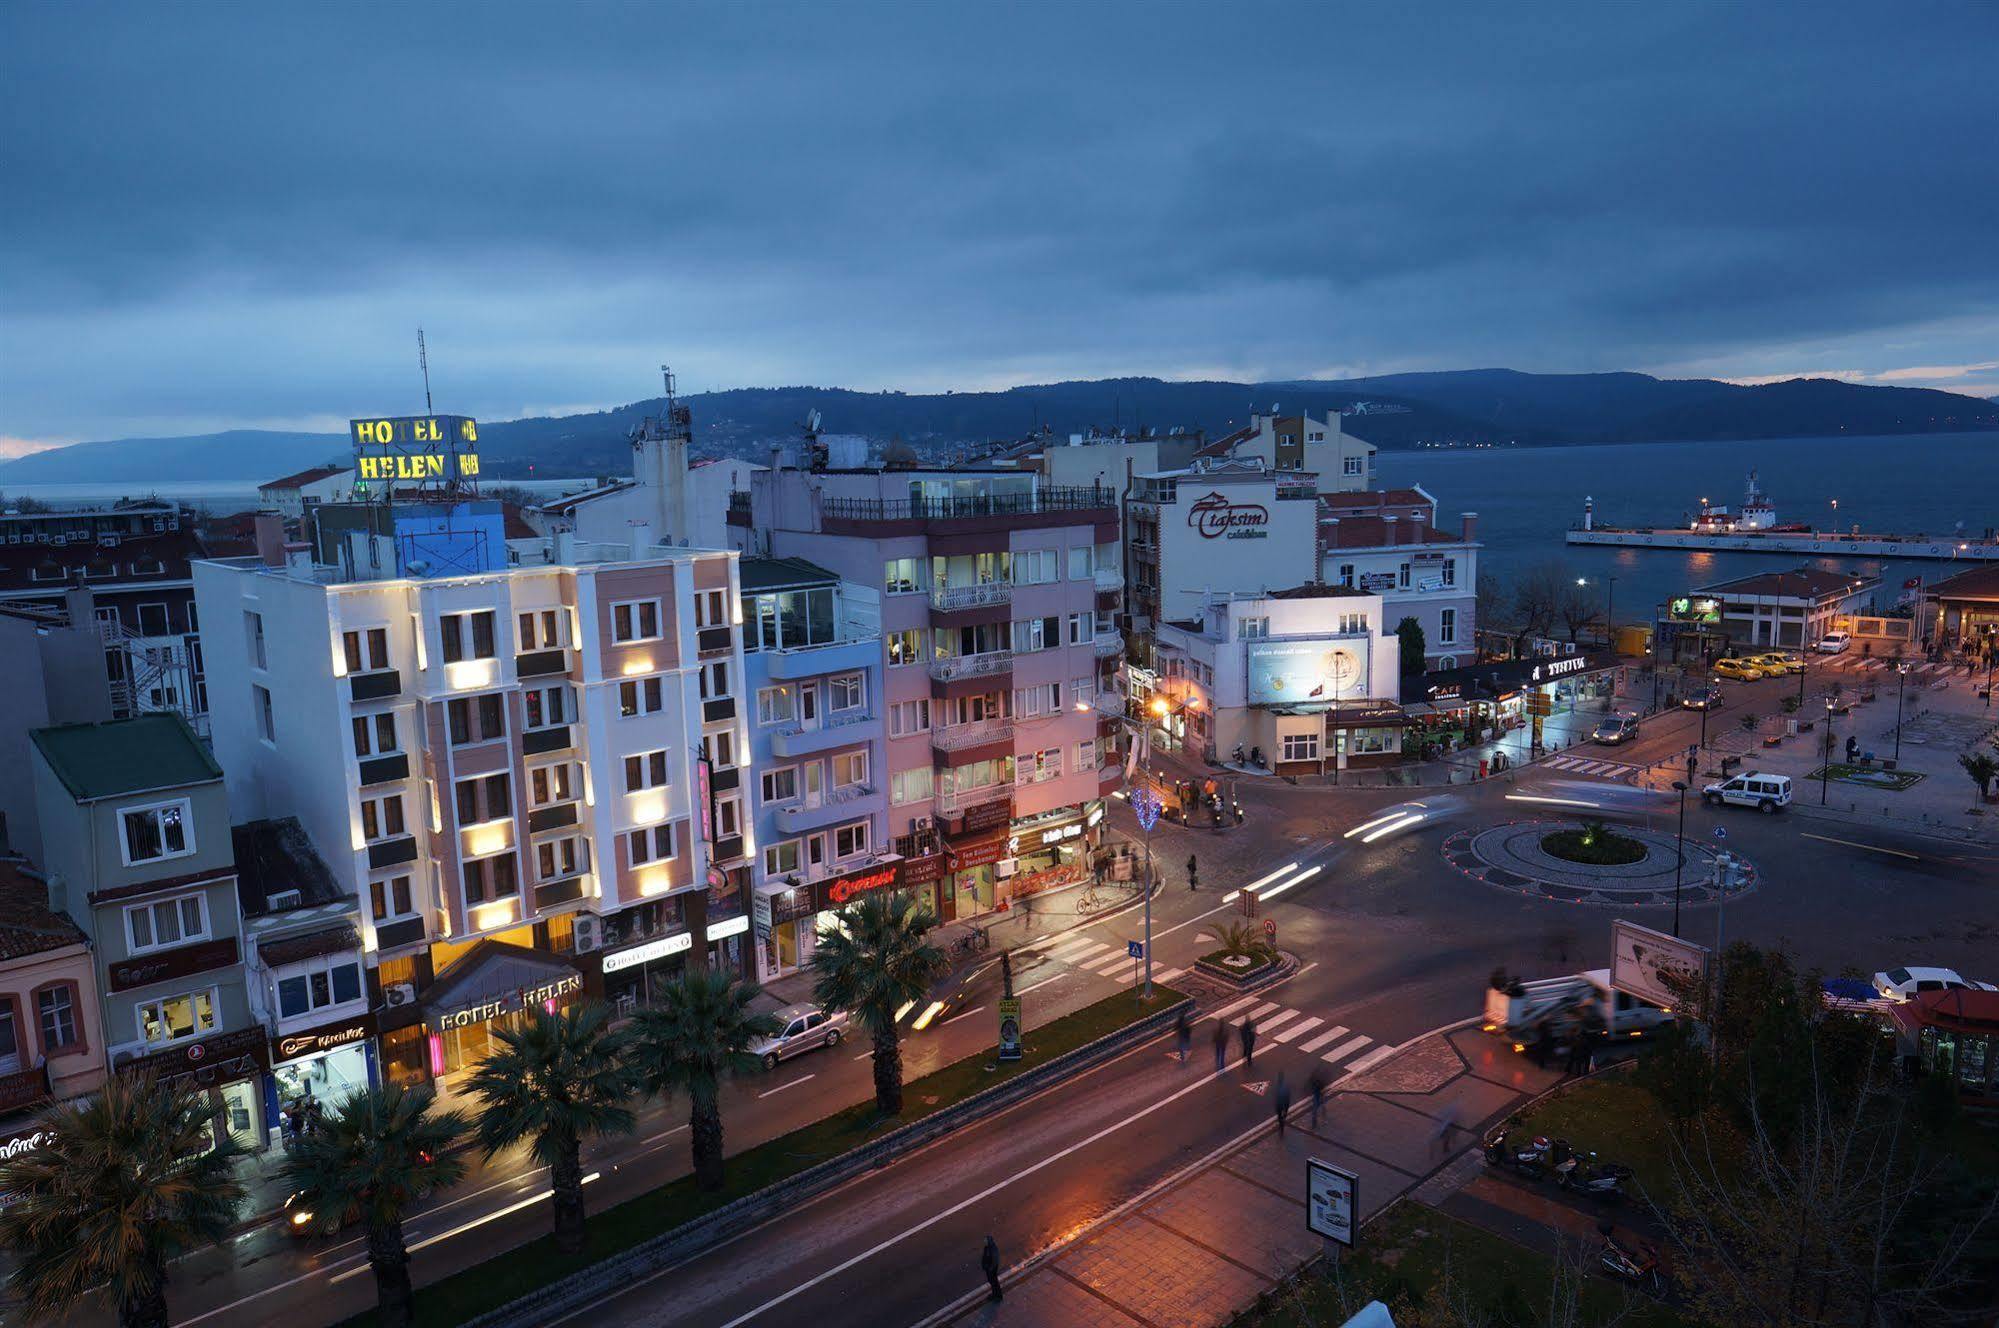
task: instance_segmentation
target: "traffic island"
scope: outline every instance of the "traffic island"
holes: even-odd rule
[[[1439,850],[1450,865],[1469,878],[1512,893],[1558,902],[1610,908],[1671,907],[1677,890],[1683,906],[1743,895],[1757,887],[1758,875],[1752,864],[1731,853],[1732,870],[1722,873],[1719,853],[1690,838],[1684,845],[1685,865],[1676,872],[1680,842],[1671,834],[1630,827],[1610,831],[1595,823],[1534,819],[1460,831],[1446,839]],[[1589,856],[1626,861],[1586,861]],[[1717,883],[1725,875],[1726,887]]]

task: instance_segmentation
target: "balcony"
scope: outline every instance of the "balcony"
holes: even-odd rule
[[[1099,568],[1094,572],[1094,583],[1097,593],[1115,593],[1123,590],[1125,583],[1122,573],[1115,569]]]
[[[1090,704],[1097,716],[1106,719],[1121,719],[1127,714],[1127,701],[1123,695],[1114,691],[1100,691]]]
[[[957,496],[896,499],[847,498],[832,497],[822,500],[822,518],[830,522],[932,522],[998,517],[1018,517],[1054,513],[1100,512],[1108,519],[1118,507],[1118,495],[1110,488],[1049,486],[1031,490]]]
[[[545,728],[525,731],[522,736],[522,749],[526,755],[537,755],[567,749],[573,745],[572,725],[558,725]]]
[[[550,909],[583,898],[586,881],[583,875],[579,874],[536,885],[534,892],[534,904],[538,911]]]
[[[719,793],[732,791],[738,788],[741,782],[741,768],[734,766],[711,768],[710,783],[713,791]]]
[[[879,665],[881,658],[881,642],[878,635],[760,652],[765,661],[769,675],[773,681],[794,681],[832,673],[860,670]]]
[[[932,586],[931,599],[933,609],[940,612],[998,606],[1009,604],[1012,598],[1012,586],[1008,581],[947,586]]]
[[[1010,742],[1015,732],[1012,718],[1000,717],[934,728],[931,732],[932,747],[938,751],[951,752],[998,742]]]
[[[713,857],[715,862],[727,864],[742,859],[745,855],[745,841],[742,835],[720,837],[714,842]]]
[[[576,825],[579,819],[579,803],[573,801],[554,804],[530,810],[528,817],[528,829],[531,834]]]
[[[871,709],[864,707],[857,710],[828,715],[813,725],[793,725],[770,735],[773,755],[785,758],[808,756],[835,748],[869,741],[872,735],[870,729],[876,718]]]
[[[380,869],[414,861],[418,856],[417,840],[412,836],[406,835],[375,842],[366,846],[370,869]]]
[[[996,677],[1011,673],[1013,666],[1013,652],[1002,650],[973,655],[955,656],[933,659],[930,665],[930,675],[934,681],[947,683],[971,678]]]
[[[697,652],[700,657],[706,658],[731,652],[734,645],[735,637],[734,628],[727,626],[719,626],[699,629],[697,633]]]
[[[1107,659],[1124,655],[1125,646],[1122,636],[1116,632],[1096,634],[1093,643],[1096,658]]]
[[[388,669],[365,673],[349,674],[351,699],[356,703],[397,697],[401,691],[399,670]]]
[[[880,813],[885,808],[885,796],[876,785],[861,784],[836,788],[817,798],[810,796],[797,803],[778,807],[777,812],[778,824],[785,832],[796,832],[822,828],[837,822],[849,821]]]
[[[393,753],[361,760],[358,764],[359,782],[364,786],[400,781],[407,778],[409,773],[409,759],[406,753]]]
[[[516,677],[524,679],[563,674],[567,671],[568,661],[566,649],[552,649],[516,655]]]
[[[736,715],[736,703],[733,697],[720,697],[703,701],[703,723],[717,723],[734,719]]]
[[[386,951],[421,943],[426,939],[425,923],[420,916],[389,923],[378,924],[375,929],[378,950]]]

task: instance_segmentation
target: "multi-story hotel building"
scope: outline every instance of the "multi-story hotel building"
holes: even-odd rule
[[[1450,532],[1437,526],[1436,499],[1420,488],[1322,495],[1319,517],[1321,581],[1382,596],[1381,630],[1393,633],[1404,618],[1413,618],[1423,630],[1426,670],[1450,670],[1475,659],[1477,558],[1476,513],[1462,513],[1460,530]]]
[[[747,500],[732,504],[731,518],[742,546],[762,555],[805,559],[856,585],[879,589],[887,828],[902,863],[897,881],[931,901],[944,920],[977,915],[1087,876],[1102,817],[1102,797],[1122,779],[1116,754],[1124,702],[1116,680],[1124,646],[1113,625],[1121,594],[1116,496],[1108,489],[1055,487],[1024,471],[835,467],[815,448],[803,466],[786,463],[756,474]]]
[[[347,531],[331,566],[298,547],[195,565],[215,710],[215,745],[238,817],[296,816],[340,886],[360,899],[360,945],[379,1012],[381,1072],[391,1082],[452,1082],[487,1053],[495,1020],[587,992],[628,1006],[683,962],[748,971],[747,865],[755,849],[745,802],[736,554],[652,546],[639,531],[628,545],[505,541],[496,503],[380,504],[366,518],[319,523]]]

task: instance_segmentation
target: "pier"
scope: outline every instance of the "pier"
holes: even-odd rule
[[[1745,532],[1713,533],[1688,530],[1626,530],[1594,525],[1577,525],[1566,533],[1567,544],[1581,545],[1780,554],[1790,556],[1895,558],[1976,562],[1999,561],[1999,539],[1920,534],[1807,532]]]

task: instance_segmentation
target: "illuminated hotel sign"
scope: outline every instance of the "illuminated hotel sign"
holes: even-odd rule
[[[582,986],[581,974],[568,974],[531,988],[524,988],[487,1000],[434,1015],[431,1020],[440,1031],[467,1027],[530,1008],[575,992]]]
[[[602,961],[602,970],[606,975],[692,949],[692,935],[684,932],[653,940],[630,948],[605,955]]]
[[[479,473],[477,421],[463,416],[432,415],[419,417],[383,417],[350,420],[350,438],[356,458],[357,481],[363,482],[398,481],[411,482],[474,479]]]

